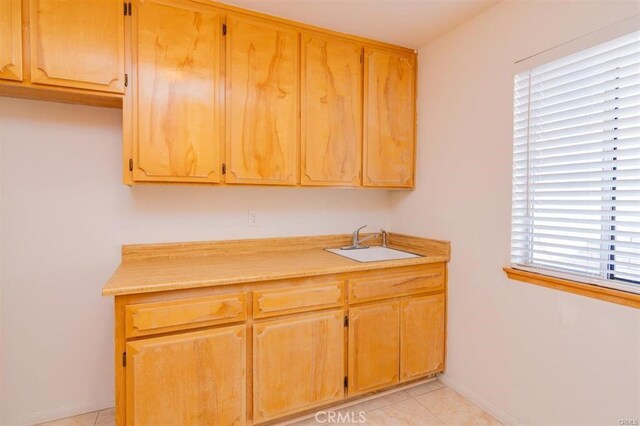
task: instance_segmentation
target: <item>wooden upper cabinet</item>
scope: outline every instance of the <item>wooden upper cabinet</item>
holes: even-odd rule
[[[345,186],[356,186],[360,184],[362,141],[362,46],[348,40],[311,33],[303,35],[302,52],[302,129],[301,152],[301,184],[306,185]]]
[[[226,74],[227,101],[226,110],[226,183],[286,185],[296,185],[298,178],[299,103],[299,33],[287,26],[253,18],[229,15],[227,19]]]
[[[178,0],[139,0],[134,2],[132,18],[132,54],[133,58],[132,99],[132,121],[133,181],[201,182],[219,182],[221,173],[220,148],[221,131],[220,124],[220,51],[222,23],[217,10],[202,4]]]
[[[253,389],[254,422],[257,423],[342,399],[344,395],[344,339],[345,335],[342,309],[328,312],[305,314],[278,320],[254,323],[253,330],[253,350],[254,354],[253,375],[254,380]]]
[[[127,363],[126,370],[127,425],[244,425],[246,417],[246,338],[245,325],[234,326],[132,341],[126,344]]]
[[[348,369],[349,385],[349,396],[365,393],[398,383],[399,379],[399,301],[360,306],[349,309],[349,365]]]
[[[0,96],[7,95],[123,108],[123,182],[206,183],[305,186],[362,186],[386,188],[413,188],[415,167],[415,122],[416,54],[410,50],[331,32],[199,0],[0,0]]]
[[[415,148],[415,88],[416,56],[411,53],[403,53],[374,48],[365,48],[364,79],[364,141],[363,186],[409,188],[414,186]]]
[[[122,93],[124,89],[124,25],[123,2],[119,0],[93,0],[89,1],[67,0],[29,0],[31,81],[35,83],[110,92]]]
[[[22,25],[21,0],[2,0],[0,3],[0,79],[4,79],[21,81],[23,76],[22,67]]]
[[[400,380],[404,381],[413,379],[444,370],[444,340],[445,320],[444,297],[443,293],[424,297],[406,299],[401,301],[401,343]]]

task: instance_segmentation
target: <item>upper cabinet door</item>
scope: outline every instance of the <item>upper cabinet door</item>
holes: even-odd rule
[[[216,9],[197,3],[178,0],[135,1],[132,18],[133,70],[132,88],[133,94],[132,146],[133,152],[133,180],[138,181],[202,182],[220,182],[220,142],[221,134],[219,113],[220,57],[222,22]]]
[[[267,184],[274,185],[293,185],[297,183],[298,162],[299,110],[299,33],[284,26],[254,19],[230,15],[227,20],[228,25],[226,58],[227,100],[226,141],[227,183]]]
[[[21,22],[22,18],[21,13],[21,0],[2,0],[0,3],[0,79],[4,79],[22,81],[22,41]]]
[[[31,80],[35,83],[119,93],[124,92],[124,25],[123,2],[119,0],[95,0],[89,1],[67,0],[29,0],[30,20],[30,42]]]
[[[301,183],[305,185],[356,186],[360,184],[362,140],[362,46],[347,40],[313,34],[303,36],[302,55],[302,134],[301,157]]]
[[[415,125],[415,71],[416,55],[371,48],[366,48],[365,53],[365,77],[364,112],[365,116],[364,143],[364,169],[363,186],[409,188],[414,186]]]

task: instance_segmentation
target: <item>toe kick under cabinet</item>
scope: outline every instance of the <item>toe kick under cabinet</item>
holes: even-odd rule
[[[267,423],[410,381],[444,371],[445,353],[446,262],[261,282],[116,296],[117,425],[205,424],[212,425],[238,425]]]

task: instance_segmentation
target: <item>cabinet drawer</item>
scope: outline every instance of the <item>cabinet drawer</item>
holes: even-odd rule
[[[246,316],[246,293],[235,293],[233,294],[219,295],[190,299],[168,301],[130,305],[126,307],[125,314],[126,338],[134,337],[200,327],[245,320]]]
[[[376,272],[364,277],[349,280],[349,303],[369,301],[420,293],[430,291],[436,291],[444,288],[444,283],[445,273],[444,264],[437,263],[418,270],[414,269],[406,271],[399,271],[390,273],[380,272]]]
[[[344,302],[344,281],[334,281],[326,283],[309,285],[302,285],[298,287],[255,291],[253,294],[254,318],[259,318],[285,314],[316,310],[326,308],[342,306]]]

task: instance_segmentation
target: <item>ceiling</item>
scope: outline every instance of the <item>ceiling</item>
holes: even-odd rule
[[[421,48],[434,39],[483,11],[500,0],[221,0],[221,2],[345,33],[352,34],[412,48]]]

